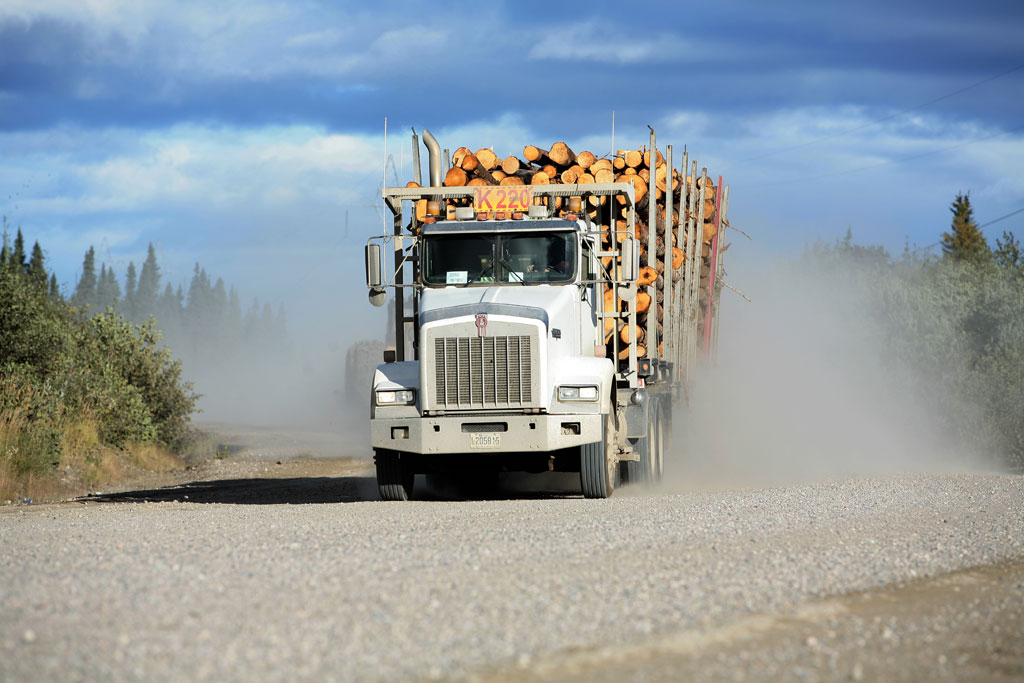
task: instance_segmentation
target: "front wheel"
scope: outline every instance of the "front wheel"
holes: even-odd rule
[[[614,490],[615,482],[615,476],[618,464],[617,459],[612,451],[614,436],[613,425],[611,417],[604,417],[604,438],[599,442],[588,444],[581,446],[580,459],[580,474],[581,488],[585,498],[607,498],[611,496]]]
[[[407,456],[398,451],[380,449],[375,452],[376,476],[380,498],[384,501],[407,501],[412,499],[413,495],[415,472]]]

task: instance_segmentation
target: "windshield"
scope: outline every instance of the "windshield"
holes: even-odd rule
[[[430,285],[469,285],[485,283],[519,284],[571,282],[575,275],[575,238],[573,232],[548,232],[544,233],[527,233],[455,235],[438,235],[425,238],[423,242],[423,283]]]

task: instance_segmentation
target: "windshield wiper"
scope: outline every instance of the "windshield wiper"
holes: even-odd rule
[[[513,267],[503,258],[500,258],[499,261],[502,266],[507,269],[507,271],[509,274],[509,283],[513,282],[512,277],[518,271],[514,271]],[[525,278],[525,274],[518,275],[518,282],[523,285],[526,286]]]

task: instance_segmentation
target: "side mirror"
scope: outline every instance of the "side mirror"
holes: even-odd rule
[[[639,252],[634,238],[624,238],[620,245],[621,269],[621,278],[628,283],[632,283],[636,281],[638,277],[639,265]]]
[[[383,282],[383,265],[380,244],[371,243],[366,245],[365,250],[365,261],[366,283],[370,289],[381,289]]]

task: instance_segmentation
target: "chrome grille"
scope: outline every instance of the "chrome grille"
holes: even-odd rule
[[[444,337],[434,339],[435,399],[437,408],[462,409],[485,408],[498,408],[529,405],[532,400],[532,355],[531,336],[464,337]]]

